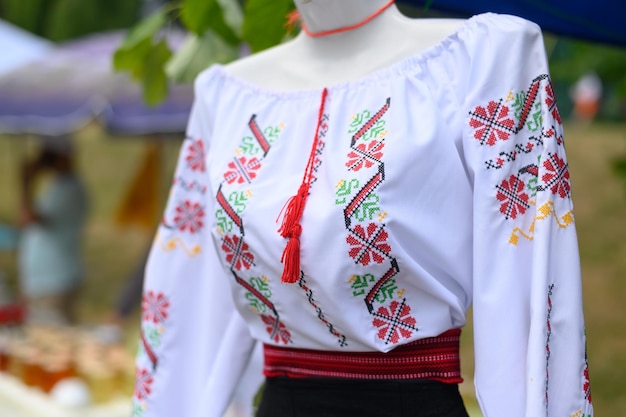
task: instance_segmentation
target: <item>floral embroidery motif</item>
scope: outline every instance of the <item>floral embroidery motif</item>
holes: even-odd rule
[[[564,156],[558,152],[563,145],[563,139],[560,129],[561,122],[552,85],[547,75],[541,75],[533,80],[527,91],[509,92],[507,99],[492,100],[485,106],[476,106],[474,110],[469,112],[468,125],[474,129],[473,136],[482,145],[495,148],[497,154],[485,161],[486,169],[498,171],[507,166],[502,172],[503,177],[492,176],[499,181],[495,187],[494,200],[498,205],[499,212],[508,220],[515,220],[530,212],[537,213],[531,221],[531,226],[522,228],[517,224],[513,229],[509,242],[517,246],[520,236],[532,241],[536,221],[554,218],[560,227],[566,227],[573,223],[573,215],[571,209],[564,213],[557,213],[553,200],[546,201],[531,211],[531,207],[537,206],[537,200],[545,191],[561,199],[571,199],[571,187],[568,166]],[[544,152],[548,146],[554,148],[556,144],[556,152]],[[516,140],[506,142],[511,135],[517,135]],[[510,112],[509,103],[514,112]]]
[[[194,171],[205,172],[205,155],[204,146],[202,140],[198,139],[194,140],[192,138],[192,141],[186,149],[187,153],[185,159],[190,170]]]
[[[134,393],[134,397],[138,400],[142,400],[147,398],[151,393],[152,388],[151,387],[154,381],[153,377],[149,370],[141,368],[136,368],[136,376]]]
[[[291,335],[282,322],[281,322],[274,316],[266,315],[262,314],[261,317],[262,321],[267,325],[266,329],[268,333],[274,342],[286,344],[290,342],[291,338]]]
[[[141,416],[147,408],[146,400],[148,399],[152,391],[152,385],[154,382],[159,360],[156,349],[161,345],[161,340],[165,331],[164,324],[169,317],[169,310],[171,306],[170,300],[164,293],[151,290],[146,290],[142,299],[142,322],[138,357],[146,357],[153,368],[151,369],[137,367],[136,371],[135,388],[133,398],[133,416]]]
[[[402,339],[410,337],[414,331],[417,331],[415,318],[410,315],[411,310],[404,299],[400,302],[396,301],[392,301],[388,308],[383,306],[379,307],[377,311],[373,314],[375,317],[373,321],[374,325],[379,328],[377,335],[381,339],[388,343],[396,343]]]
[[[234,158],[232,162],[228,163],[229,170],[224,174],[224,178],[228,184],[237,183],[237,184],[250,183],[257,175],[255,171],[259,170],[261,167],[260,160],[253,158],[240,157],[238,158]]]
[[[514,131],[515,123],[513,119],[509,117],[509,107],[502,104],[502,100],[496,102],[491,100],[486,107],[477,106],[473,112],[470,112],[471,117],[469,122],[470,126],[476,129],[474,135],[475,139],[479,141],[481,145],[485,145],[493,146],[499,140],[507,140]]]
[[[245,228],[241,215],[245,212],[248,200],[253,196],[249,189],[236,189],[243,185],[248,185],[256,178],[264,160],[271,148],[271,144],[276,140],[280,131],[278,127],[267,127],[261,130],[256,119],[256,115],[252,115],[247,125],[252,136],[244,136],[235,151],[236,157],[228,163],[223,176],[224,180],[220,185],[215,196],[217,204],[214,214],[217,221],[217,231],[221,238],[222,243],[220,247],[223,253],[225,261],[236,283],[245,290],[244,296],[252,309],[268,327],[268,333],[274,342],[288,344],[291,340],[291,334],[280,320],[279,314],[271,300],[272,292],[269,285],[270,281],[269,277],[256,275],[245,277],[240,275],[254,266],[255,256],[252,250],[244,240]]]
[[[221,248],[225,253],[226,262],[230,264],[232,268],[239,271],[243,269],[248,269],[254,264],[254,255],[249,250],[248,246],[239,235],[227,236],[229,235],[223,237],[222,242],[223,242]]]
[[[366,181],[354,178],[340,180],[337,185],[335,204],[344,205],[344,219],[347,231],[346,242],[348,246],[348,255],[355,261],[355,265],[365,266],[384,265],[387,261],[391,265],[381,277],[371,273],[355,274],[348,279],[354,297],[363,297],[367,310],[372,316],[372,325],[377,329],[377,337],[385,343],[397,343],[412,336],[417,330],[415,318],[411,316],[411,308],[404,297],[404,289],[399,289],[395,277],[399,271],[398,262],[391,254],[392,250],[389,240],[389,235],[383,222],[388,214],[381,209],[380,198],[376,191],[385,179],[384,161],[384,141],[388,132],[384,130],[385,122],[384,116],[390,107],[390,98],[371,118],[372,111],[366,110],[362,111],[353,116],[348,133],[353,134],[345,166],[351,173],[365,175],[373,170],[373,175]]]
[[[555,154],[550,154],[548,159],[542,163],[546,172],[540,177],[545,184],[545,187],[550,189],[553,194],[558,194],[561,198],[565,198],[569,197],[571,188],[570,181],[570,177],[566,161]]]
[[[162,324],[168,316],[168,310],[170,303],[167,297],[162,293],[156,293],[152,291],[147,291],[142,298],[142,304],[143,320],[147,322],[151,322],[155,324]]]
[[[350,231],[353,233],[347,236],[346,241],[351,247],[349,251],[349,255],[358,262],[365,266],[374,262],[379,264],[383,262],[391,250],[391,248],[387,242],[388,234],[383,227],[373,223],[369,223],[366,228],[359,224]]]
[[[496,187],[497,191],[496,198],[501,202],[500,211],[508,219],[510,218],[515,219],[518,214],[524,214],[530,206],[529,201],[529,197],[525,190],[525,184],[520,178],[512,174],[507,181],[507,179],[503,180],[501,184]]]
[[[197,202],[193,202],[185,200],[175,208],[174,227],[182,231],[187,231],[193,234],[200,230],[204,226],[203,219],[204,215],[205,215],[203,207]]]

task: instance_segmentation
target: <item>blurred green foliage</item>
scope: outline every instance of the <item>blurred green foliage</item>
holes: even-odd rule
[[[56,41],[61,41],[70,39],[90,33],[119,28],[126,28],[136,23],[139,18],[141,0],[1,0],[0,5],[0,18],[10,22],[40,36]]]

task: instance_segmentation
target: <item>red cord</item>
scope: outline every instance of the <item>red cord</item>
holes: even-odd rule
[[[298,281],[300,276],[300,237],[302,230],[300,223],[309,193],[311,183],[313,176],[313,170],[315,162],[315,157],[319,142],[319,132],[323,116],[328,91],[325,87],[322,93],[318,116],[314,139],[308,161],[306,166],[301,184],[296,194],[287,201],[280,215],[283,215],[282,223],[278,230],[282,237],[289,239],[281,257],[281,261],[284,265],[281,281],[287,283],[294,283]]]
[[[326,31],[314,32],[309,31],[303,21],[302,26],[302,30],[309,36],[314,37],[318,37],[330,35],[349,31],[357,28],[362,26],[366,24],[382,13],[393,4],[396,0],[391,0],[376,11],[371,15],[367,17],[363,20],[352,25],[329,30]]]

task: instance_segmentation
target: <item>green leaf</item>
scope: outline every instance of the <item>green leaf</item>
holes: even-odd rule
[[[164,70],[165,65],[171,56],[171,52],[166,42],[163,38],[155,45],[151,49],[146,57],[145,64],[143,68],[143,85],[144,99],[148,105],[156,105],[165,99],[168,93],[168,82],[166,74]]]
[[[173,81],[180,82],[192,82],[198,74],[212,64],[229,62],[237,58],[239,54],[237,48],[225,42],[212,31],[207,31],[200,37],[190,34],[181,47],[168,62],[166,66],[166,72]]]
[[[207,30],[212,30],[220,36],[227,42],[233,45],[239,44],[240,40],[236,33],[225,20],[224,11],[219,0],[183,0],[182,17],[183,22],[189,30],[200,36]]]
[[[124,71],[124,70],[133,72],[138,70],[138,67],[143,67],[146,58],[153,46],[152,43],[152,38],[145,38],[140,42],[136,43],[131,47],[117,49],[113,56],[113,66],[115,70],[120,71]]]
[[[165,24],[167,20],[167,10],[164,8],[160,8],[151,15],[142,21],[131,29],[118,49],[120,50],[125,49],[131,49],[142,43],[147,39],[152,39],[156,34]]]
[[[284,39],[286,32],[285,24],[287,15],[294,7],[292,0],[247,0],[245,4],[244,19],[242,33],[243,38],[249,45],[254,53],[278,44]]]

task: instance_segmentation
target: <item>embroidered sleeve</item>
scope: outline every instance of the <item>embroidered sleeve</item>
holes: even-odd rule
[[[474,211],[474,290],[473,294],[476,362],[475,379],[477,394],[484,416],[559,416],[588,417],[593,415],[589,385],[582,308],[580,267],[571,194],[570,176],[565,152],[562,124],[547,67],[541,34],[536,26],[522,20],[505,18],[501,24],[507,28],[491,28],[495,60],[482,67],[490,73],[473,86],[472,102],[468,104],[466,151],[473,164],[475,198]]]
[[[137,373],[133,405],[133,416],[150,417],[192,416],[197,415],[221,417],[253,347],[253,342],[245,324],[234,308],[227,281],[215,253],[208,225],[208,216],[213,213],[207,173],[207,155],[211,120],[204,102],[207,98],[206,77],[202,75],[196,83],[196,101],[193,106],[186,137],[183,142],[168,202],[154,241],[146,270],[142,308],[140,343],[136,364]]]

